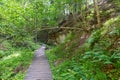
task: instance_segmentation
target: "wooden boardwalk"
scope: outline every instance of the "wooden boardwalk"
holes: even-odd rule
[[[35,55],[33,59],[33,61],[29,68],[24,80],[53,80],[52,77],[52,75],[48,61],[45,55],[45,46],[43,46],[45,45],[41,46],[41,48],[37,50],[36,49]]]

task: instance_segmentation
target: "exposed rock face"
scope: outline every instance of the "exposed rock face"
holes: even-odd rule
[[[80,28],[82,29],[78,31],[80,32],[84,32],[90,35],[91,31],[97,28],[98,26],[96,14],[94,10],[94,4],[90,4],[92,5],[88,5],[86,9],[86,12],[82,12],[76,13],[75,14],[71,13],[64,18],[58,25],[59,27],[63,27],[76,28]],[[108,19],[118,16],[120,13],[120,9],[118,9],[118,5],[117,7],[113,1],[115,0],[99,0],[98,2],[99,6],[98,4],[99,8],[100,14],[101,25],[102,24],[108,20]],[[64,42],[63,37],[65,38],[66,37],[66,33],[67,35],[71,29],[59,29],[57,32],[57,29],[55,33],[55,31],[51,32],[50,36],[49,34],[49,39],[56,43],[63,42],[63,40]],[[81,34],[84,35],[84,34],[85,33]]]

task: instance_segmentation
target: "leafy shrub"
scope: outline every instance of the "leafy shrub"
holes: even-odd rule
[[[0,69],[0,76],[1,74],[0,79],[3,80],[9,80],[7,79],[12,80],[23,80],[24,77],[27,69],[30,64],[32,60],[33,55],[33,51],[29,48],[28,49],[26,48],[27,49],[23,48],[18,48],[20,49],[16,48],[13,48],[9,49],[9,51],[5,51],[1,53],[5,55],[0,59],[0,66],[1,64]],[[7,54],[8,53],[10,54]]]

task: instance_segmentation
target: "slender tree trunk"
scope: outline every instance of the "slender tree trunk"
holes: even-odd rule
[[[35,9],[34,7],[35,11],[34,21],[35,33],[35,42],[37,43],[38,40],[37,39],[38,34],[37,36],[38,33],[37,30],[38,32],[37,27],[37,4],[35,4]]]
[[[35,41],[37,44],[37,20],[35,16],[34,27],[35,25]]]
[[[94,5],[96,13],[96,14],[98,25],[99,29],[101,26],[100,16],[99,12],[98,1],[96,0],[92,0],[94,1]]]

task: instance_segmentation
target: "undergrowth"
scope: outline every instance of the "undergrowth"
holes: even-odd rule
[[[83,45],[78,46],[80,37],[79,38],[76,34],[77,38],[72,35],[70,36],[73,38],[67,38],[67,40],[66,42],[61,44],[56,47],[54,47],[50,50],[47,51],[47,55],[50,63],[53,75],[54,80],[119,80],[120,78],[120,48],[119,44],[120,36],[120,29],[119,25],[120,21],[119,22],[120,18],[119,15],[117,18],[111,19],[106,22],[101,29],[94,31],[93,31],[91,35],[86,41]]]
[[[33,43],[33,44],[31,43],[34,48],[28,47],[12,47],[12,46],[8,41],[4,41],[1,45],[2,45],[6,46],[0,50],[0,80],[23,80],[26,74],[28,68],[31,63],[33,55],[34,50],[38,48],[38,45],[37,45]]]

